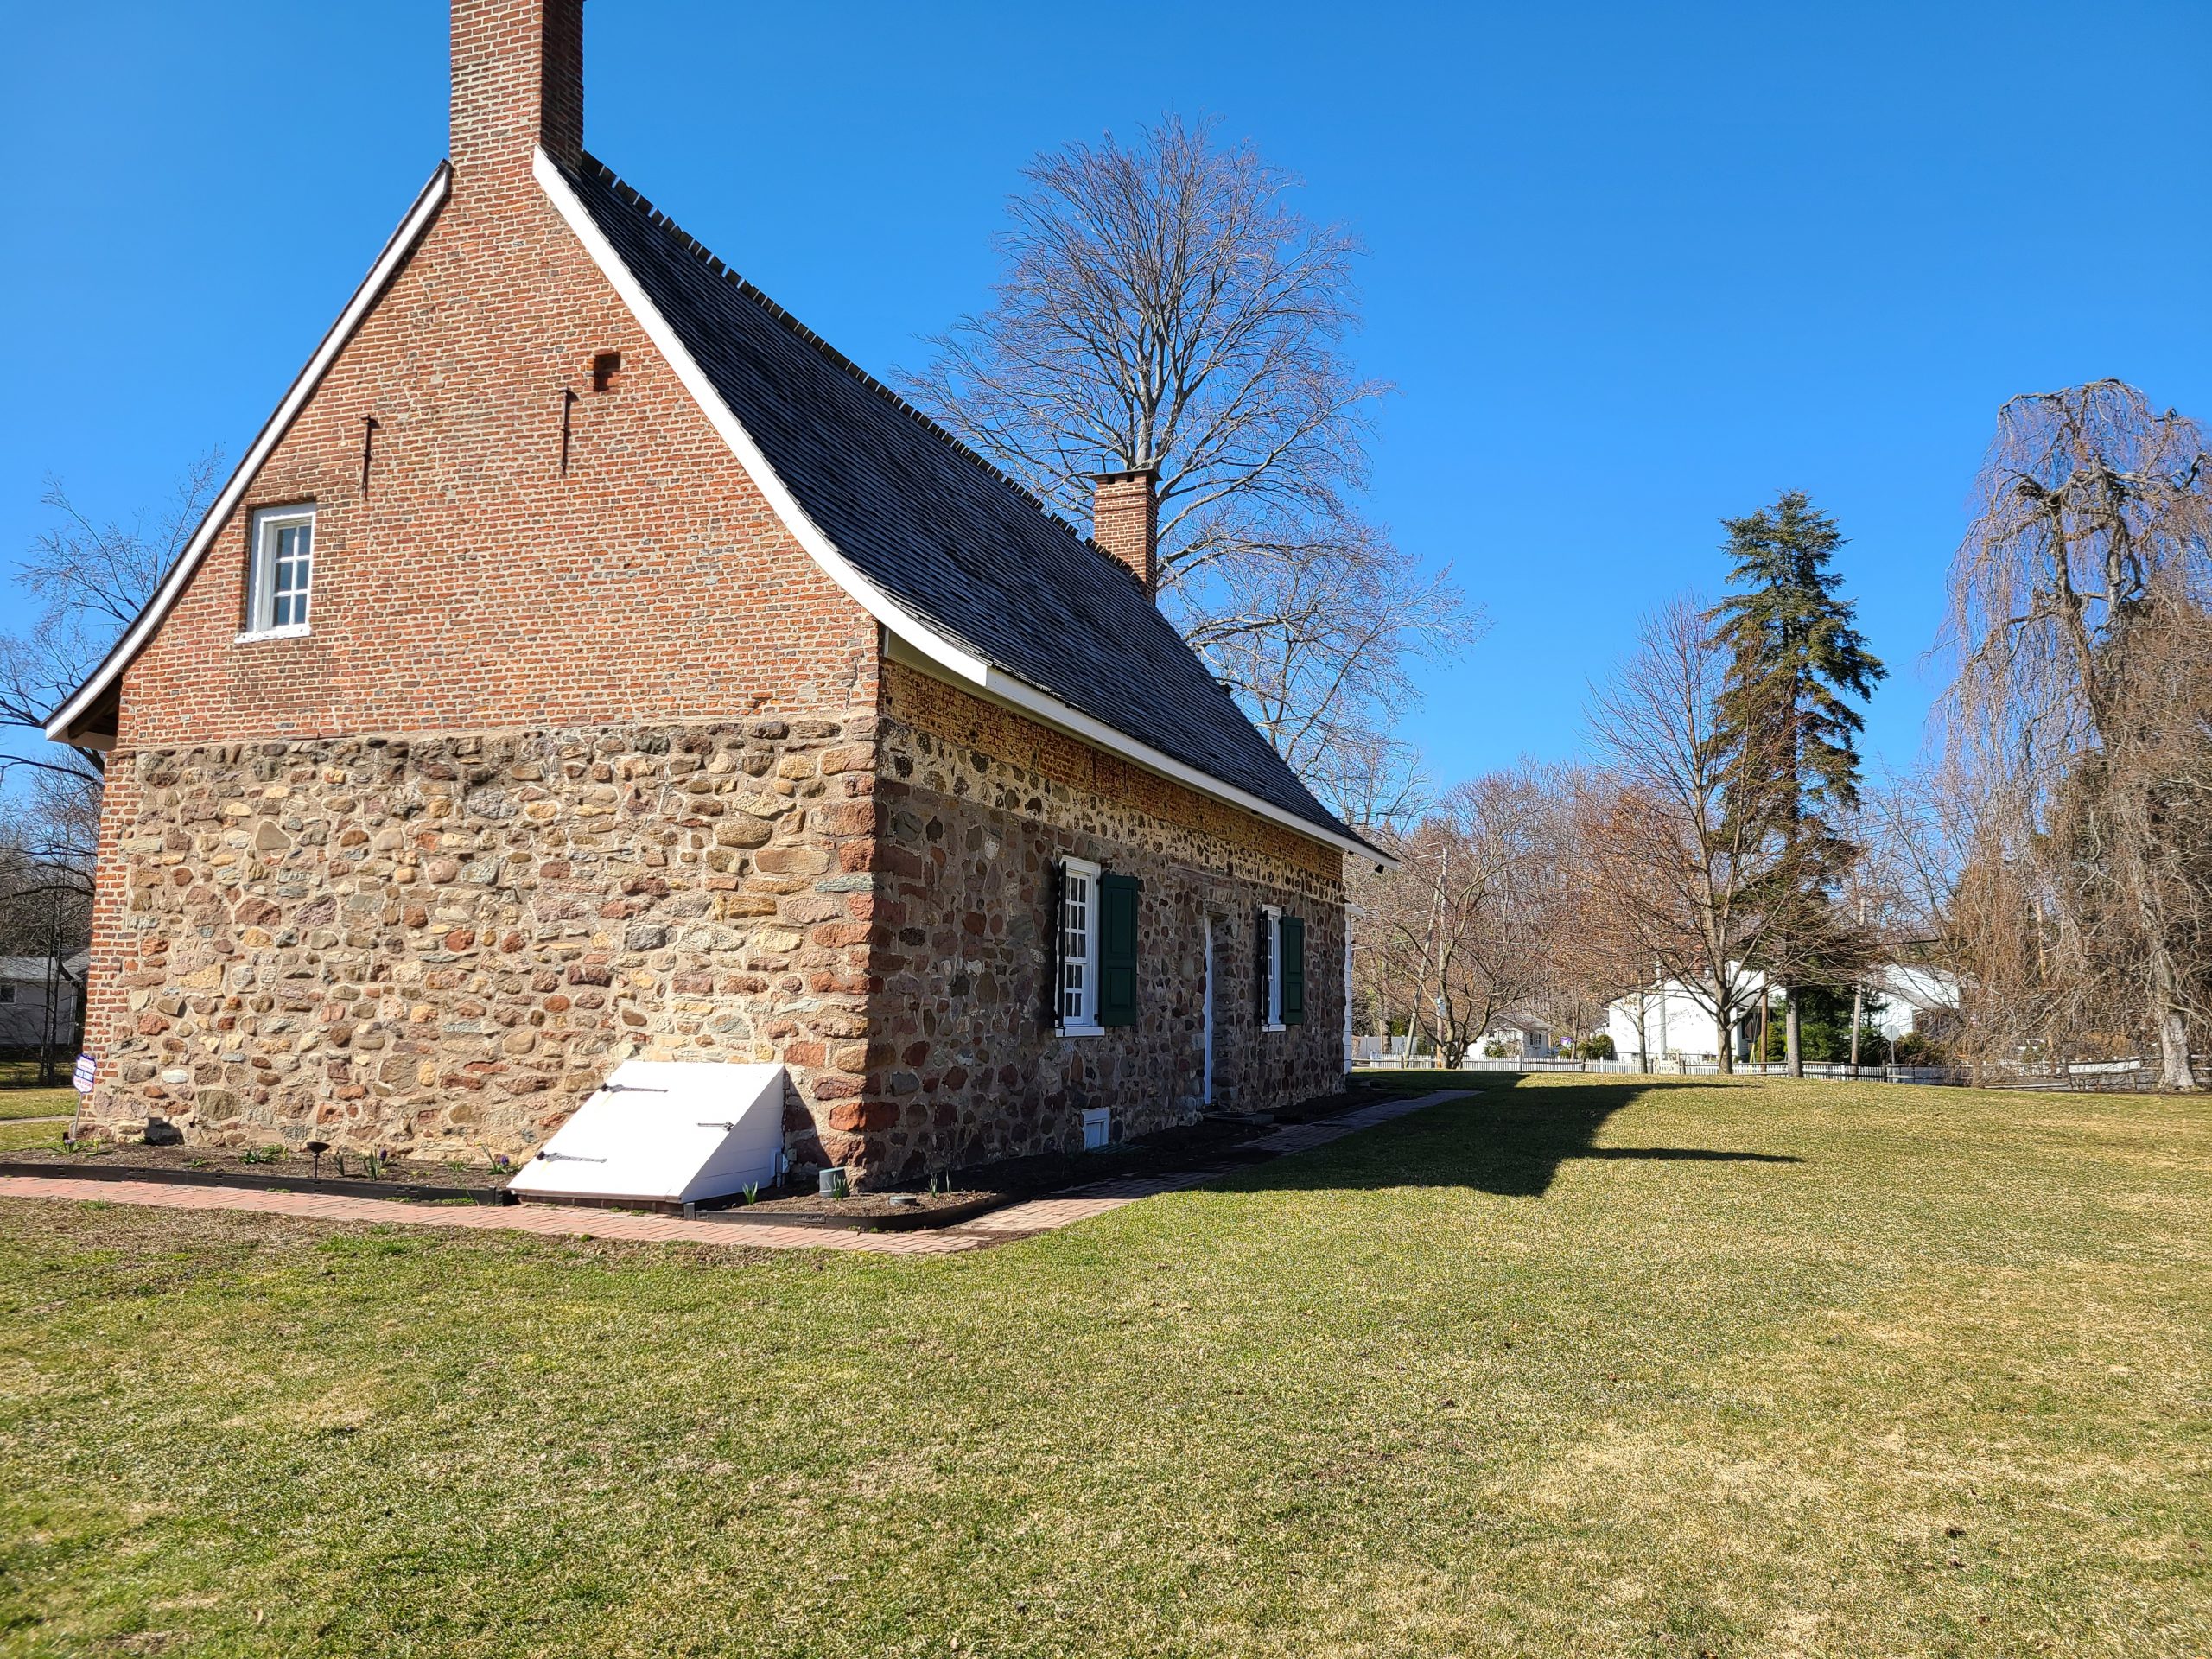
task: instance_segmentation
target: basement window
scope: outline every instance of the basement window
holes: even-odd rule
[[[312,505],[263,509],[254,513],[245,624],[242,638],[253,639],[303,635],[309,631],[308,612],[313,569],[315,511]]]
[[[592,365],[592,384],[594,393],[604,393],[613,389],[621,369],[622,361],[620,352],[606,352],[594,354]]]

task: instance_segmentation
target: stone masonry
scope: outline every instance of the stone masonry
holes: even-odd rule
[[[894,662],[883,668],[878,921],[868,1127],[888,1167],[903,1173],[1078,1144],[1083,1109],[1112,1107],[1117,1134],[1133,1135],[1193,1120],[1202,1109],[1207,925],[1212,924],[1216,1108],[1259,1110],[1335,1090],[1342,1081],[1343,893],[1340,855]],[[1052,866],[1071,855],[1141,879],[1137,1024],[1090,1036],[1061,1037],[1051,1027]],[[1274,904],[1306,918],[1306,1023],[1277,1032],[1259,1028],[1255,926],[1262,905]]]
[[[870,715],[845,720],[779,720],[448,737],[364,737],[226,745],[136,754],[114,785],[121,959],[91,1119],[118,1133],[162,1117],[193,1140],[229,1145],[311,1139],[442,1158],[521,1152],[552,1128],[624,1058],[784,1060],[791,1066],[792,1154],[817,1163],[863,1069],[874,754]]]

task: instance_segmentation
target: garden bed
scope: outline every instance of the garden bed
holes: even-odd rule
[[[280,1147],[238,1148],[91,1142],[79,1147],[28,1148],[0,1155],[0,1173],[105,1180],[145,1179],[176,1185],[213,1185],[434,1202],[463,1199],[490,1203],[509,1202],[504,1190],[515,1171],[490,1166],[387,1159],[371,1160],[357,1154],[325,1154],[319,1162],[305,1153]]]

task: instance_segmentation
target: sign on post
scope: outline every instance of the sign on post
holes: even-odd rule
[[[74,1089],[81,1094],[90,1094],[94,1085],[96,1065],[93,1058],[88,1054],[80,1053],[75,1063],[72,1079]]]

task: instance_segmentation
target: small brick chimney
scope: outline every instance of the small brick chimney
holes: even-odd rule
[[[451,0],[451,93],[449,154],[457,175],[464,181],[499,175],[529,174],[535,149],[542,146],[552,158],[574,166],[582,153],[582,0]]]
[[[1147,466],[1094,474],[1093,541],[1100,549],[1131,570],[1149,598],[1157,599],[1158,467]]]

